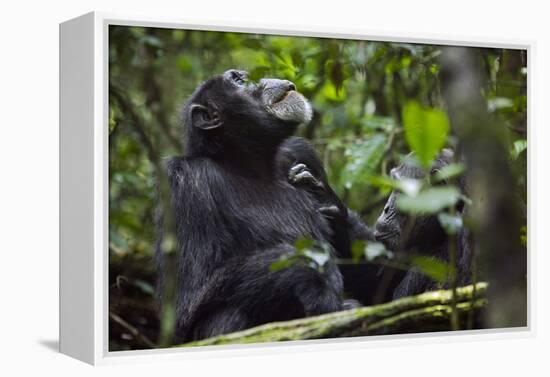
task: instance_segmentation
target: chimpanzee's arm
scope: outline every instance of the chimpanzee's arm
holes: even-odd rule
[[[371,230],[364,224],[356,213],[348,209],[329,185],[326,174],[321,161],[312,145],[303,138],[291,137],[284,142],[280,149],[278,160],[278,168],[281,173],[286,175],[288,180],[295,186],[302,187],[313,195],[319,204],[319,211],[328,218],[331,223],[334,234],[334,245],[340,257],[346,258],[351,257],[350,242],[357,239],[374,240]]]
[[[221,179],[216,169],[205,159],[190,159],[181,157],[171,159],[167,166],[168,177],[172,194],[171,200],[172,208],[164,210],[172,210],[175,221],[178,252],[178,276],[176,296],[177,324],[177,332],[180,336],[187,331],[188,324],[191,314],[191,308],[195,307],[200,299],[201,288],[206,285],[209,279],[220,266],[222,259],[221,251],[224,247],[225,240],[231,239],[223,220],[222,213],[223,208],[218,207],[215,201],[216,193],[212,191],[216,181]]]

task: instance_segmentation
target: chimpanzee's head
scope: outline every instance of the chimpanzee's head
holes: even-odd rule
[[[294,84],[287,80],[265,78],[256,83],[248,82],[246,71],[230,70],[223,74],[209,79],[196,89],[184,108],[183,117],[187,132],[187,153],[191,155],[218,155],[225,150],[239,150],[260,151],[276,147],[283,140],[292,134],[300,123],[310,122],[312,115],[311,106],[304,96],[297,92]]]
[[[414,247],[425,247],[429,248],[447,240],[443,229],[439,223],[437,216],[433,215],[412,217],[404,213],[400,212],[397,206],[397,200],[400,194],[399,192],[393,191],[387,201],[382,212],[376,222],[374,235],[377,241],[384,243],[387,248],[391,250],[397,251]],[[405,162],[397,167],[392,169],[390,173],[393,180],[413,179],[427,179],[423,170],[414,164]],[[441,168],[450,164],[454,154],[452,150],[448,149],[444,149],[434,162],[430,171],[431,176],[435,175]],[[429,252],[429,250],[419,250],[419,252]]]

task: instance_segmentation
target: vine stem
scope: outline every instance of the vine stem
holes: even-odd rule
[[[457,309],[457,302],[456,298],[457,290],[457,266],[456,243],[457,241],[456,232],[452,232],[454,233],[449,234],[449,263],[450,267],[448,271],[450,283],[451,283],[451,314],[450,318],[451,322],[451,330],[459,330],[459,321]],[[450,212],[452,217],[456,215],[456,209],[453,207],[451,207]]]

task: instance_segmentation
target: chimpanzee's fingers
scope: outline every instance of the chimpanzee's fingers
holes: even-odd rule
[[[321,207],[320,206],[319,211],[323,216],[330,218],[334,218],[340,215],[341,214],[340,210],[337,206],[333,205],[325,207]]]
[[[316,179],[309,171],[305,170],[295,175],[294,180],[295,182],[306,183],[316,183]]]
[[[300,163],[291,167],[289,171],[289,179],[291,179],[292,180],[296,175],[305,170],[307,170],[307,166],[304,164]]]

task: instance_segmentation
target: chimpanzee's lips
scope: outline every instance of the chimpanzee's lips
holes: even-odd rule
[[[276,101],[272,102],[270,105],[266,106],[267,111],[281,120],[294,123],[307,123],[311,120],[313,113],[311,106],[304,96],[295,90],[289,90],[279,95]]]
[[[283,101],[290,95],[298,93],[294,90],[290,90],[285,92],[279,97],[272,103],[275,104]]]

